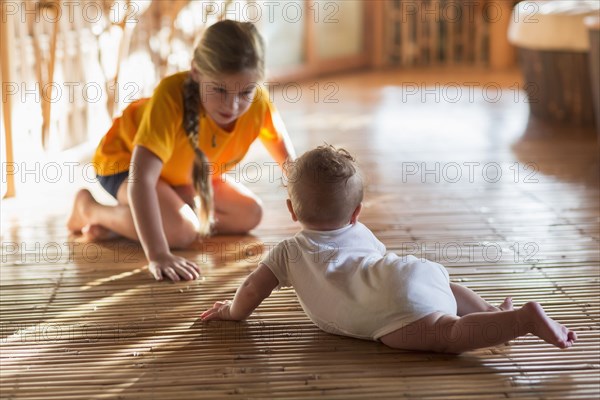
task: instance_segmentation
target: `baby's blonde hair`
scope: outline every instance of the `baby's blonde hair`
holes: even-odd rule
[[[305,153],[295,161],[287,164],[288,176],[288,191],[295,214],[300,222],[316,226],[334,228],[341,227],[350,222],[353,213],[363,199],[363,181],[358,167],[354,158],[345,149],[337,149],[330,145],[324,145]]]
[[[223,20],[212,25],[206,29],[194,52],[192,63],[202,75],[215,79],[224,74],[234,74],[248,70],[254,72],[259,80],[263,80],[265,71],[264,50],[264,42],[260,34],[254,25],[250,23],[230,20]],[[204,235],[209,235],[213,223],[214,205],[209,165],[207,157],[198,147],[200,96],[200,86],[190,75],[183,84],[183,97],[184,109],[183,126],[186,131],[189,140],[195,152],[195,158],[193,168],[193,178],[195,190],[200,199],[200,206],[196,211],[201,222],[200,233]]]

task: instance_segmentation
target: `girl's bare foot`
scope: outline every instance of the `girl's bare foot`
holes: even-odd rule
[[[531,332],[545,341],[560,348],[567,348],[573,345],[577,338],[576,333],[570,330],[561,324],[548,317],[540,304],[535,302],[528,302],[521,309],[525,316],[526,323],[531,324]]]
[[[504,300],[498,307],[500,311],[512,311],[513,309],[512,298],[510,297],[506,297]]]
[[[100,225],[87,225],[81,229],[81,231],[87,241],[98,241],[109,240],[114,239],[119,237],[118,234]]]
[[[86,211],[91,203],[96,202],[91,193],[87,189],[83,189],[78,191],[76,195],[72,211],[67,222],[67,229],[73,233],[80,233],[83,228],[88,225]]]

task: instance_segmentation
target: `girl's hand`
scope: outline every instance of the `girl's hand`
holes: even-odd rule
[[[233,320],[230,314],[230,310],[232,302],[229,299],[224,301],[219,301],[215,302],[212,308],[206,311],[201,314],[201,318],[203,321],[218,320]]]
[[[156,280],[162,280],[165,276],[175,282],[182,280],[196,280],[200,275],[200,269],[196,264],[184,258],[170,253],[152,260],[150,260],[149,269]]]

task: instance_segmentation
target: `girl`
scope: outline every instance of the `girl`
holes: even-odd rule
[[[105,238],[115,233],[140,242],[149,261],[149,269],[157,280],[167,277],[174,281],[197,279],[200,269],[195,263],[172,254],[170,249],[186,247],[196,240],[199,234],[217,233],[230,234],[247,232],[257,226],[262,216],[261,202],[249,189],[222,174],[240,162],[255,139],[259,137],[272,157],[281,167],[288,160],[294,160],[294,151],[283,124],[266,91],[256,85],[264,78],[264,43],[253,24],[224,20],[207,28],[194,52],[191,70],[163,78],[150,99],[142,99],[132,103],[114,123],[97,148],[93,161],[101,186],[119,202],[117,206],[106,206],[97,202],[87,190],[78,191],[67,227],[73,233],[82,233],[92,240]],[[194,193],[199,194],[200,204],[195,204]]]

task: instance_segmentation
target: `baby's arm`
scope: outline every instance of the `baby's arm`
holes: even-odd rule
[[[276,277],[266,265],[261,263],[255,271],[250,274],[236,292],[233,302],[228,300],[216,302],[212,308],[202,313],[201,317],[203,321],[216,320],[243,320],[249,317],[265,298],[269,296],[273,289],[280,283]]]

